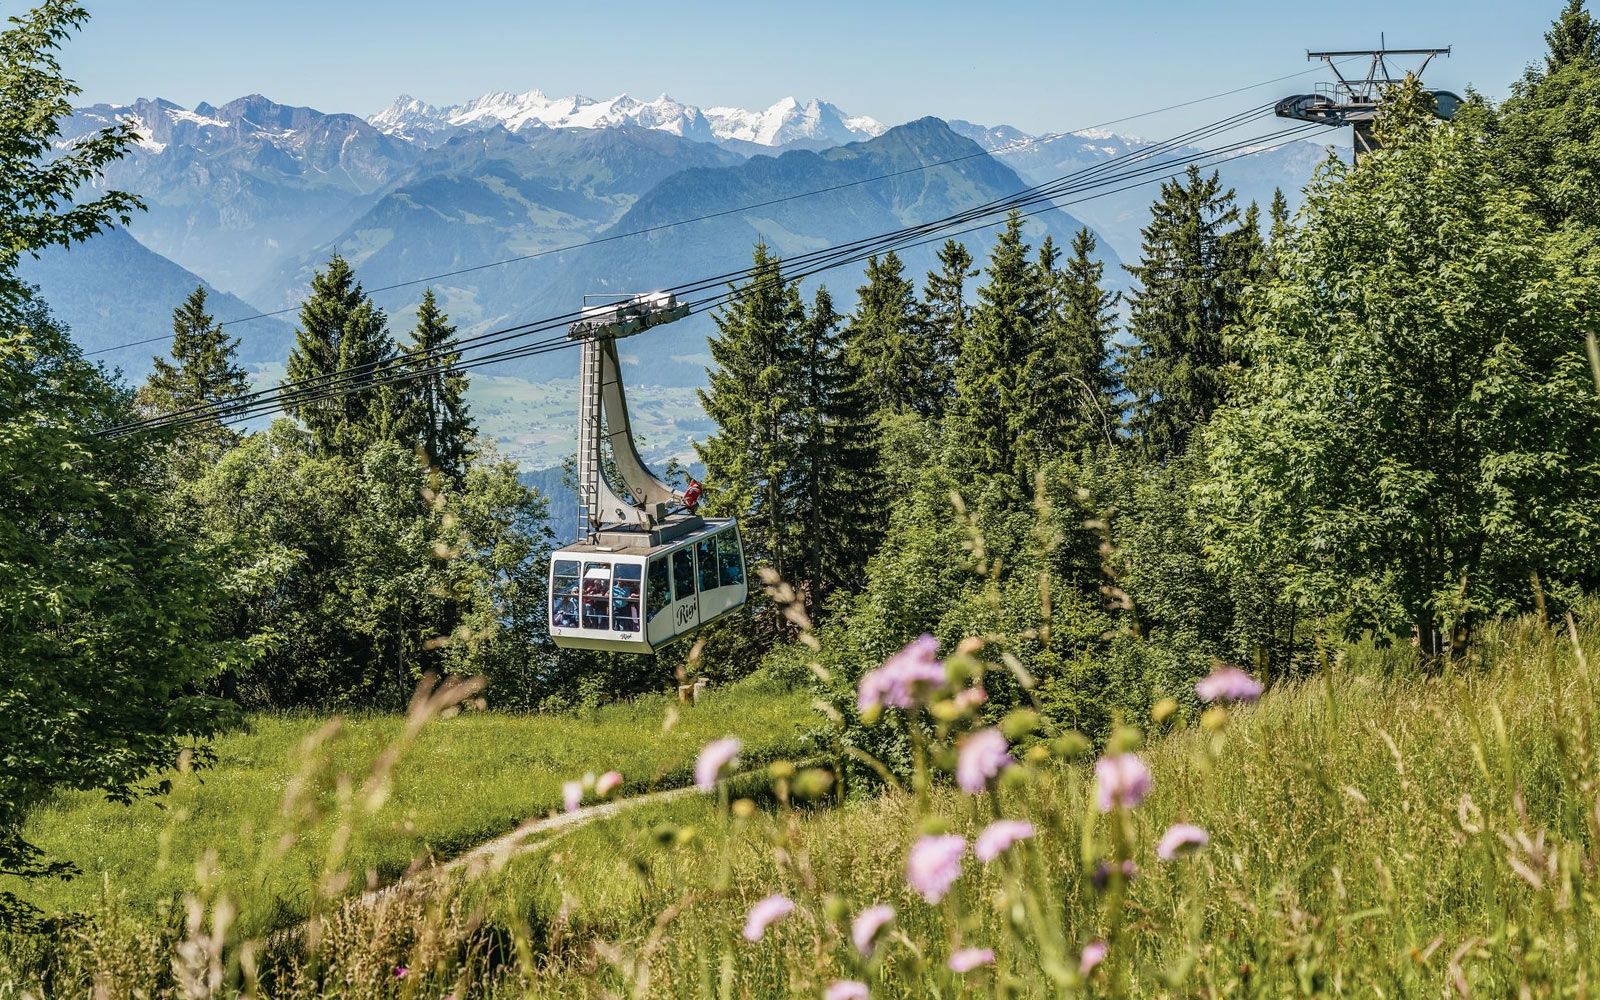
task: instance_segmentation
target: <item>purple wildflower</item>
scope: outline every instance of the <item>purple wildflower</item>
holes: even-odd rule
[[[959,746],[956,773],[957,784],[962,790],[971,794],[980,794],[987,788],[988,782],[1014,761],[1008,752],[1008,746],[1005,738],[997,728],[986,728],[972,733],[963,739]]]
[[[856,980],[839,980],[831,984],[825,991],[823,1000],[868,1000],[869,992],[866,984]]]
[[[929,903],[938,903],[961,875],[961,861],[966,849],[966,840],[958,835],[924,835],[914,843],[908,856],[907,871],[907,883]]]
[[[852,924],[852,942],[863,957],[870,957],[874,949],[878,933],[894,919],[894,909],[886,904],[877,904],[862,910],[855,918]]]
[[[1091,878],[1092,883],[1097,891],[1104,891],[1109,886],[1113,870],[1112,866],[1102,860],[1097,863]],[[1137,878],[1138,872],[1137,865],[1131,860],[1124,860],[1120,866],[1124,880],[1130,882]]]
[[[1263,694],[1263,685],[1248,673],[1238,667],[1222,665],[1218,667],[1209,675],[1197,683],[1195,689],[1198,697],[1202,702],[1225,701],[1252,702]]]
[[[740,740],[734,737],[726,737],[707,744],[700,752],[695,767],[695,785],[702,791],[713,791],[720,773],[734,758],[742,745]]]
[[[1108,944],[1102,940],[1095,940],[1086,944],[1080,956],[1079,970],[1081,975],[1086,976],[1105,959],[1108,951]]]
[[[1098,794],[1098,807],[1101,812],[1109,812],[1117,806],[1137,807],[1149,793],[1151,785],[1150,770],[1136,754],[1123,753],[1103,757],[1096,761],[1095,770]]]
[[[780,894],[775,894],[765,898],[753,905],[749,912],[742,936],[752,942],[761,940],[769,926],[792,912],[795,907],[794,901]]]
[[[863,713],[885,706],[909,709],[915,706],[919,688],[936,688],[946,684],[947,677],[942,663],[937,659],[938,641],[930,635],[925,634],[907,645],[877,668],[862,676],[858,689],[858,709]]]
[[[993,861],[1018,841],[1034,837],[1036,832],[1032,823],[1026,821],[1001,819],[992,823],[979,834],[974,845],[974,855],[985,863]]]
[[[584,792],[582,783],[577,780],[564,782],[562,788],[563,800],[565,809],[568,813],[577,810],[581,804]]]
[[[991,964],[994,960],[994,953],[992,949],[982,948],[968,948],[959,950],[952,954],[948,962],[948,966],[952,971],[963,974],[983,965]]]
[[[1163,860],[1170,861],[1195,852],[1209,844],[1209,834],[1203,829],[1192,824],[1180,823],[1172,826],[1165,832],[1158,843],[1157,854]]]
[[[393,970],[393,974],[396,979],[405,979],[409,974],[409,970],[407,966],[403,965],[396,965]]]

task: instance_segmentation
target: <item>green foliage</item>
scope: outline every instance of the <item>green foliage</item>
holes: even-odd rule
[[[482,672],[509,680],[538,672],[532,663],[551,652],[544,635],[543,571],[549,550],[543,499],[519,483],[511,463],[475,462],[460,484],[430,473],[413,454],[391,441],[370,446],[355,464],[337,455],[319,455],[309,435],[280,420],[269,433],[252,435],[186,489],[179,503],[192,512],[198,530],[235,552],[229,580],[238,631],[262,649],[261,659],[236,679],[236,695],[248,706],[400,707],[424,672]],[[508,685],[504,697],[513,704],[529,695],[520,685]]]
[[[853,592],[861,586],[865,564],[881,539],[882,486],[868,373],[859,368],[839,331],[839,319],[826,288],[819,288],[810,311],[801,324],[801,402],[798,446],[800,466],[795,517],[804,546],[806,564],[799,576],[817,605],[836,592]]]
[[[706,469],[707,511],[719,514],[738,513],[746,552],[752,562],[765,562],[782,576],[799,568],[795,526],[789,514],[797,465],[795,426],[799,407],[800,329],[804,321],[804,309],[796,286],[783,281],[780,262],[762,244],[754,249],[752,275],[737,297],[714,316],[719,334],[709,342],[716,368],[708,370],[708,387],[698,393],[706,413],[719,429],[695,448]]]
[[[881,258],[874,256],[868,259],[864,284],[857,291],[857,305],[848,322],[845,340],[852,365],[862,374],[862,388],[874,413],[930,412],[936,405],[932,383],[938,381],[937,361],[927,349],[914,283],[905,275],[901,259],[891,250]]]
[[[213,630],[212,567],[205,553],[163,530],[153,499],[158,452],[151,439],[102,437],[99,429],[133,417],[132,399],[85,360],[42,303],[15,276],[20,256],[80,241],[127,217],[139,202],[128,195],[110,191],[74,204],[73,200],[132,139],[127,127],[95,134],[59,152],[51,148],[77,88],[60,76],[54,50],[87,16],[78,5],[53,1],[12,20],[0,39],[0,294],[0,483],[0,616],[8,625],[0,665],[0,873],[28,878],[64,873],[64,865],[43,855],[20,831],[25,815],[59,788],[90,790],[125,800],[136,796],[193,741],[216,731],[226,718],[221,705],[195,691],[239,652]],[[28,911],[9,890],[0,890],[0,925],[25,918]]]
[[[1268,573],[1290,600],[1314,608],[1357,607],[1360,621],[1389,630],[1412,626],[1427,651],[1439,651],[1441,621],[1456,651],[1484,617],[1531,606],[1537,586],[1570,599],[1594,577],[1600,542],[1593,498],[1600,481],[1600,406],[1582,353],[1587,322],[1581,304],[1589,290],[1565,241],[1554,238],[1498,172],[1493,151],[1470,120],[1413,129],[1353,170],[1330,163],[1311,186],[1300,226],[1276,254],[1282,273],[1254,298],[1241,346],[1250,363],[1237,404],[1220,412],[1205,447],[1212,472],[1202,488],[1220,571]]]
[[[1600,25],[1586,9],[1585,0],[1568,0],[1567,5],[1545,36],[1548,48],[1546,59],[1547,70],[1553,74],[1565,67],[1577,64],[1587,64],[1591,69],[1600,67]]]
[[[402,349],[402,369],[409,378],[400,387],[402,414],[399,422],[405,440],[415,441],[431,466],[458,483],[466,473],[476,433],[465,398],[468,376],[452,368],[462,359],[459,350],[447,350],[457,331],[439,307],[431,287],[425,291],[410,341]]]
[[[1516,84],[1500,115],[1487,123],[1497,150],[1496,165],[1508,181],[1531,191],[1536,210],[1550,226],[1570,226],[1578,240],[1593,249],[1595,229],[1600,229],[1600,59],[1569,58],[1557,63],[1554,54],[1548,73],[1530,74]]]
[[[962,244],[950,238],[938,252],[939,270],[929,272],[924,285],[921,322],[927,354],[925,361],[931,416],[940,417],[955,389],[954,380],[955,367],[966,335],[970,313],[966,292],[967,282],[981,273],[973,266],[972,256]]]
[[[396,348],[388,332],[386,317],[366,295],[348,263],[336,253],[325,270],[314,273],[310,295],[301,308],[299,326],[287,366],[288,383],[311,382],[310,392],[320,388],[348,388],[384,375],[396,357]],[[357,459],[372,443],[400,438],[400,405],[394,387],[382,386],[338,393],[327,398],[295,399],[286,409],[308,429],[317,454]]]
[[[180,749],[215,731],[226,717],[219,704],[194,692],[239,653],[214,630],[214,567],[201,550],[164,532],[153,497],[158,451],[150,438],[104,438],[96,430],[129,418],[132,402],[81,357],[41,304],[29,303],[13,330],[0,339],[0,392],[8,402],[0,427],[0,593],[0,614],[7,623],[7,639],[0,651],[0,745],[6,748],[0,774],[0,873],[34,876],[55,872],[18,833],[25,814],[58,788],[93,789],[123,800],[138,795],[145,780],[175,762]],[[0,922],[19,914],[11,894],[0,890]]]
[[[1140,285],[1131,296],[1130,332],[1136,340],[1123,354],[1124,381],[1135,399],[1131,428],[1145,452],[1161,460],[1183,451],[1193,432],[1207,421],[1227,396],[1227,370],[1237,360],[1223,333],[1240,320],[1243,289],[1254,279],[1262,241],[1256,227],[1243,224],[1231,189],[1223,190],[1218,173],[1206,178],[1192,165],[1184,179],[1164,182],[1149,225],[1143,231],[1142,263],[1127,268]]]
[[[1038,268],[1028,260],[1029,246],[1023,241],[1021,214],[1013,212],[995,245],[985,270],[986,282],[978,291],[979,301],[961,347],[955,378],[955,397],[951,404],[947,443],[950,463],[980,478],[1014,477],[1014,500],[1027,496],[1031,487],[1017,443],[1018,432],[1027,428],[1022,402],[1029,391],[1024,375],[1029,357],[1035,349],[1038,328],[1046,306]]]
[[[28,292],[15,273],[22,256],[83,241],[117,222],[126,225],[142,204],[136,196],[121,191],[104,191],[81,201],[78,196],[92,187],[104,166],[121,157],[137,138],[135,126],[126,123],[79,138],[62,149],[55,148],[62,120],[72,114],[72,100],[81,90],[62,76],[56,50],[89,16],[81,4],[65,0],[47,0],[28,13],[8,18],[9,27],[0,34],[0,162],[6,166],[0,173],[0,318],[8,329],[18,325],[27,310]]]
[[[169,414],[194,408],[220,414],[224,405],[250,391],[245,370],[236,361],[238,338],[230,338],[206,309],[207,292],[201,285],[172,313],[173,339],[170,351],[172,361],[157,357],[152,359],[152,371],[134,398],[139,407],[152,415]],[[209,462],[240,440],[238,435],[215,418],[181,430],[180,460],[195,463]]]

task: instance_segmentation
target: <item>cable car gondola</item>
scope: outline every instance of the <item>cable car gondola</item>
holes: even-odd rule
[[[633,442],[615,341],[685,316],[689,309],[667,293],[636,294],[623,302],[584,309],[569,331],[568,338],[581,341],[578,460],[580,540],[552,553],[549,580],[549,633],[558,647],[650,654],[743,606],[749,596],[744,557],[736,519],[701,517],[680,494],[648,471]],[[607,441],[624,493],[616,492],[603,474],[602,447]]]

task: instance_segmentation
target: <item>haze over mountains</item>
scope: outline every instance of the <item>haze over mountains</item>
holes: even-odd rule
[[[940,217],[1141,148],[1143,141],[1101,132],[1032,141],[1017,129],[927,118],[892,128],[820,100],[782,100],[763,110],[694,107],[670,99],[548,97],[536,90],[439,107],[404,95],[370,118],[279,104],[259,94],[189,109],[159,98],[82,108],[70,119],[64,140],[123,121],[135,123],[139,144],[107,171],[106,184],[143,196],[148,210],[103,244],[49,257],[26,270],[87,350],[164,335],[171,308],[195,282],[234,297],[214,303],[223,320],[296,306],[313,272],[336,250],[352,261],[369,289],[515,257],[544,256],[461,273],[432,283],[464,333],[568,312],[586,292],[651,289],[743,267],[757,239],[787,256]],[[1125,282],[1120,260],[1136,254],[1155,180],[1148,185],[1074,204],[1030,219],[1030,237],[1066,241],[1085,224],[1099,234],[1110,281]],[[1304,141],[1221,165],[1243,200],[1266,201],[1277,186],[1294,198],[1326,150]],[[697,316],[661,331],[652,339],[648,381],[662,386],[691,386],[703,381],[709,317]],[[284,360],[295,315],[237,325],[243,361],[259,366]],[[495,375],[537,380],[568,375],[576,363],[559,353],[495,369]],[[398,333],[407,327],[422,285],[377,294]],[[146,372],[153,345],[107,356],[135,379]],[[860,276],[860,265],[821,276],[845,306]],[[931,245],[902,254],[917,277],[932,265]],[[981,259],[993,237],[987,232],[962,237]],[[798,192],[828,192],[785,201]]]

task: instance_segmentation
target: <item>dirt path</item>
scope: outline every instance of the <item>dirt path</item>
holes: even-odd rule
[[[457,874],[469,879],[503,867],[510,859],[543,850],[569,834],[597,821],[613,817],[635,808],[658,804],[697,794],[698,790],[691,786],[648,793],[525,821],[514,830],[484,843],[447,861],[412,871],[389,885],[369,891],[356,898],[357,904],[372,904],[391,895],[424,887]]]

